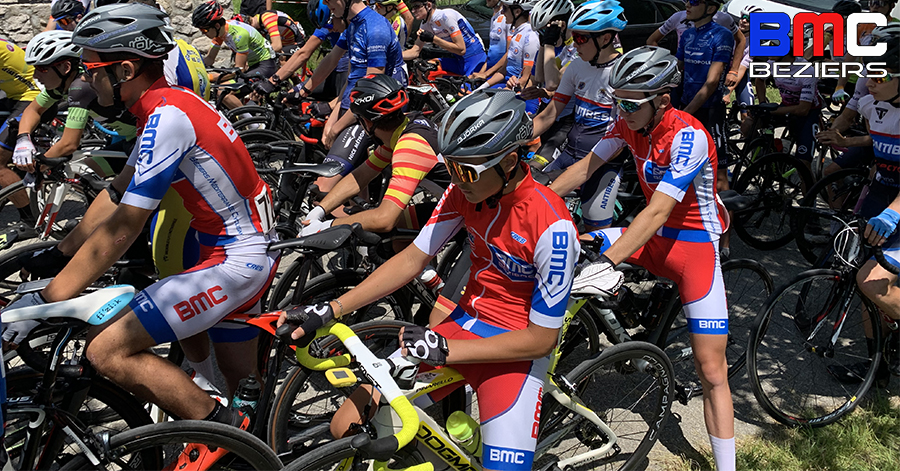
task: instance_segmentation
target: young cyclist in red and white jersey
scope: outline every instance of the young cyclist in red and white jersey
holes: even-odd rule
[[[595,170],[626,146],[634,156],[641,185],[648,203],[626,230],[622,228],[604,229],[595,233],[604,236],[604,260],[586,267],[575,283],[577,289],[593,287],[599,292],[612,290],[621,280],[622,274],[613,270],[615,265],[626,261],[642,266],[658,276],[669,278],[677,284],[688,324],[697,371],[703,387],[704,417],[718,471],[733,471],[735,466],[733,405],[728,382],[725,352],[728,330],[727,308],[718,252],[718,241],[727,225],[724,209],[717,204],[716,187],[717,158],[712,138],[697,119],[672,107],[669,93],[680,81],[676,58],[661,48],[645,46],[628,52],[618,60],[611,71],[610,84],[614,89],[619,115],[613,127],[586,158],[592,163],[590,170]],[[569,171],[554,182],[562,192],[569,192],[585,180],[586,176]]]
[[[248,152],[227,120],[194,92],[166,84],[162,61],[175,44],[167,16],[159,10],[143,4],[114,4],[92,10],[74,32],[73,43],[85,49],[82,57],[100,102],[105,105],[124,104],[138,119],[140,138],[126,168],[111,186],[115,189],[130,180],[123,195],[114,191],[101,193],[80,224],[94,227],[71,261],[43,291],[23,296],[14,306],[36,305],[76,297],[125,253],[170,186],[178,192],[191,215],[202,246],[199,264],[190,270],[155,283],[137,295],[117,318],[90,332],[87,356],[96,369],[124,388],[184,419],[211,419],[230,424],[233,414],[195,385],[179,367],[147,351],[156,344],[184,339],[210,328],[229,313],[254,310],[276,270],[278,253],[268,253],[268,244],[273,237],[269,187],[257,175]],[[255,369],[256,339],[230,344],[221,363],[229,367],[222,370],[231,387]],[[247,425],[243,416],[239,425]]]
[[[330,303],[301,307],[281,317],[280,323],[290,320],[303,325],[292,334],[298,339],[317,327],[391,293],[419,274],[446,242],[464,227],[472,246],[472,267],[465,294],[456,305],[441,296],[430,316],[430,328],[408,326],[401,334],[404,353],[433,366],[449,364],[459,371],[478,394],[483,446],[483,467],[488,470],[531,470],[536,442],[536,422],[550,352],[555,345],[569,295],[579,246],[575,227],[562,200],[545,187],[535,182],[518,154],[531,135],[531,121],[525,113],[525,104],[509,90],[483,90],[463,98],[448,111],[441,124],[439,146],[454,183],[447,189],[425,228],[408,248],[386,262],[358,286]],[[373,395],[371,388],[359,388],[332,420],[332,434],[343,436]],[[419,399],[427,403],[451,392],[442,390]]]

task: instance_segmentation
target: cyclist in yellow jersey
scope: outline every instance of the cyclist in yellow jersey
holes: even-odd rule
[[[407,23],[400,11],[400,6],[405,4],[398,0],[373,0],[373,8],[390,22],[394,31],[397,35],[401,48],[406,48],[406,44],[409,36],[409,25],[412,23]]]

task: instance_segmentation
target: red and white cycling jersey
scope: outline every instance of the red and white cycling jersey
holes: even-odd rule
[[[457,185],[451,185],[445,192],[431,217],[413,243],[426,254],[434,255],[465,225],[472,248],[471,260],[472,266],[465,293],[458,304],[469,315],[492,326],[508,330],[526,329],[529,321],[546,328],[559,328],[562,323],[579,251],[578,234],[563,200],[546,187],[535,182],[529,173],[515,191],[502,196],[493,210],[485,204],[471,204]],[[463,328],[484,337],[493,335],[480,333],[467,322]],[[523,164],[518,171],[527,171]]]
[[[203,245],[224,245],[238,237],[269,232],[273,219],[271,212],[271,197],[268,186],[261,180],[245,147],[239,143],[239,137],[227,119],[191,91],[180,87],[170,87],[162,77],[129,109],[138,118],[139,142],[127,163],[135,167],[135,173],[121,203],[145,209],[155,209],[170,186],[174,188],[184,201],[184,207],[194,216],[190,225],[200,233]]]
[[[661,231],[660,236],[689,240],[689,231],[703,231],[709,234],[711,239],[717,239],[727,226],[722,214],[725,208],[719,208],[716,192],[716,179],[717,165],[716,148],[709,134],[697,119],[683,111],[667,108],[661,121],[648,137],[629,129],[624,119],[618,117],[610,131],[593,147],[593,153],[605,162],[624,146],[628,146],[636,161],[641,186],[648,202],[655,191],[660,191],[678,201]]]

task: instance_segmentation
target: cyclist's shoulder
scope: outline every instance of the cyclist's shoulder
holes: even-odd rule
[[[868,94],[859,99],[858,104],[858,109],[860,113],[868,112],[872,109],[874,109],[874,105],[876,101],[874,97],[870,94]]]
[[[16,65],[20,61],[24,66],[24,50],[17,45],[3,37],[0,37],[0,64],[5,65],[12,61],[16,61]]]

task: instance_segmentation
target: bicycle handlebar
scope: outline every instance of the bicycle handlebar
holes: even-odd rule
[[[366,434],[354,441],[354,445],[368,456],[376,460],[376,469],[384,469],[384,463],[380,467],[378,462],[387,462],[391,456],[409,443],[415,438],[419,425],[418,413],[400,389],[391,373],[394,369],[391,362],[377,357],[370,351],[350,327],[338,322],[334,321],[317,330],[314,338],[318,339],[333,335],[339,339],[350,352],[341,356],[322,359],[313,357],[309,352],[309,345],[297,348],[296,357],[303,367],[316,371],[322,371],[333,368],[350,365],[352,355],[370,381],[377,387],[401,420],[402,426],[401,430],[393,435],[372,440]],[[276,331],[277,335],[290,341],[290,333],[294,328],[285,323]],[[409,469],[423,471],[431,467],[415,467]]]

